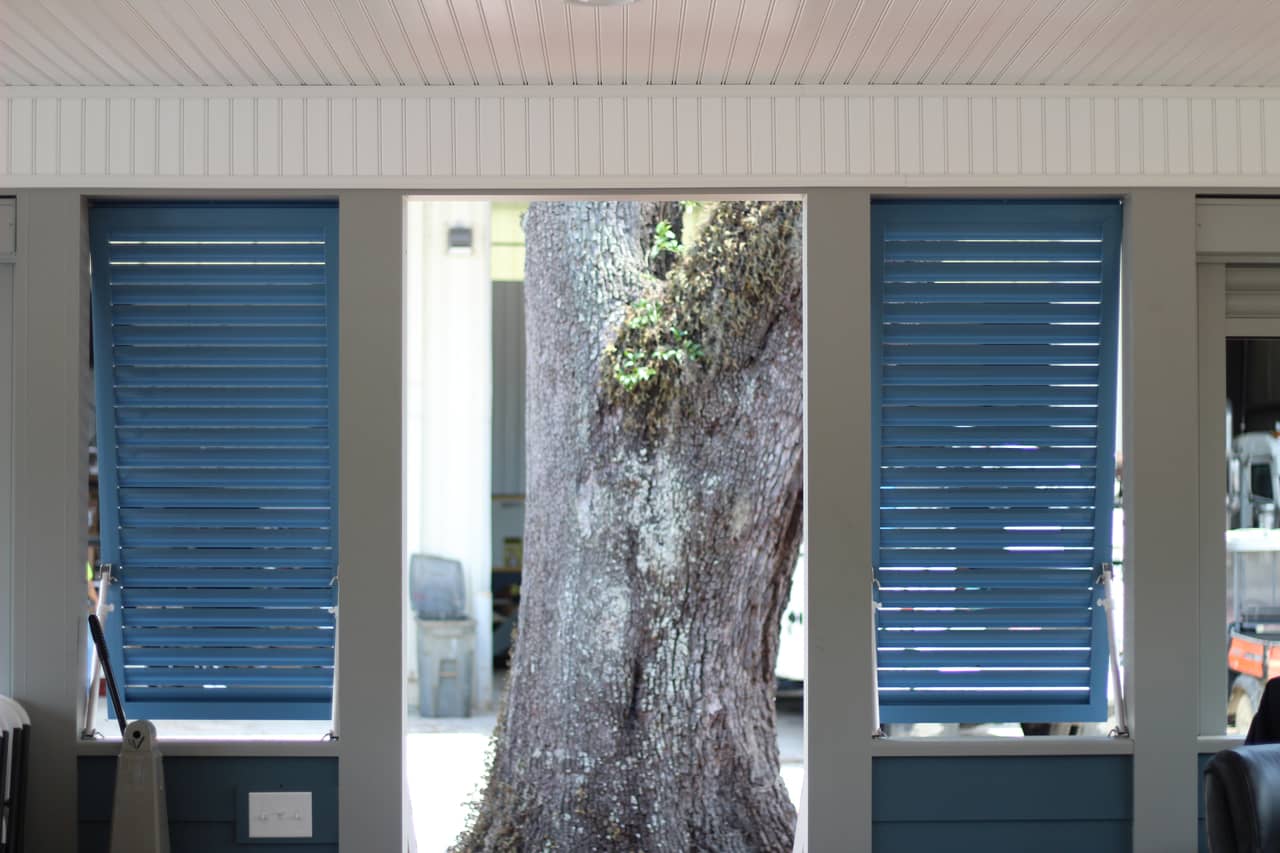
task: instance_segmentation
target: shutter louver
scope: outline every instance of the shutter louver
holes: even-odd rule
[[[880,716],[884,722],[1080,722],[1106,719],[1108,647],[1097,567],[1110,560],[1113,497],[1120,208],[1116,202],[889,202],[873,205],[875,449],[877,658]]]
[[[327,719],[331,715],[336,597],[337,207],[331,204],[228,204],[102,205],[91,213],[94,323],[103,559],[115,568],[108,633],[114,659],[122,662],[125,707],[131,717],[194,719]]]

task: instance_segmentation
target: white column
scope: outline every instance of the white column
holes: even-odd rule
[[[844,851],[862,853],[871,849],[871,740],[875,702],[872,690],[871,537],[872,510],[871,499],[870,194],[860,190],[826,189],[809,192],[806,203],[805,334],[805,517],[807,555],[805,745],[807,815],[800,816],[809,851]]]
[[[82,702],[82,621],[87,612],[83,574],[86,532],[87,452],[81,417],[88,403],[81,378],[88,369],[88,311],[87,246],[82,240],[84,217],[80,192],[68,190],[38,190],[25,193],[19,202],[19,264],[13,294],[13,491],[22,498],[13,505],[13,694],[33,717],[27,850],[70,851],[76,848],[76,763],[77,711]]]
[[[13,587],[12,534],[13,497],[12,482],[12,431],[14,412],[12,403],[13,373],[13,298],[15,245],[5,226],[5,216],[13,216],[14,200],[0,200],[0,694],[12,693],[12,656],[14,645],[12,613]]]
[[[404,548],[402,506],[403,456],[402,428],[403,202],[400,192],[366,190],[340,192],[339,425],[340,626],[338,703],[341,725],[339,745],[340,849],[373,853],[403,853],[409,836],[404,767],[403,623],[398,617],[407,593],[402,565]]]
[[[407,461],[406,506],[409,553],[428,553],[461,561],[468,581],[471,615],[477,622],[473,707],[479,710],[492,707],[492,540],[492,291],[489,249],[490,208],[488,202],[415,200],[409,203],[409,242],[406,248],[407,302],[406,323]],[[447,252],[447,231],[456,225],[472,229],[472,251],[456,253]]]
[[[1199,486],[1196,245],[1195,194],[1186,190],[1139,190],[1132,193],[1126,205],[1123,283],[1123,438],[1126,539],[1125,545],[1126,675],[1134,740],[1133,853],[1174,853],[1196,851],[1197,802],[1196,757],[1199,703],[1195,701],[1200,655],[1198,635]]]

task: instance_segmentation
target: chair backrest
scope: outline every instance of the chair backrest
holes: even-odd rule
[[[1238,747],[1218,752],[1205,768],[1205,802],[1206,828],[1210,853],[1280,853],[1280,743]]]
[[[24,708],[14,700],[0,695],[0,728],[5,734],[4,748],[0,750],[0,853],[21,853],[24,849],[25,817],[30,735],[30,719]]]

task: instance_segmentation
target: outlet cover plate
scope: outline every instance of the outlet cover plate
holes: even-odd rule
[[[313,834],[312,821],[312,792],[273,791],[273,792],[248,792],[248,837],[252,839],[267,838],[311,838]]]

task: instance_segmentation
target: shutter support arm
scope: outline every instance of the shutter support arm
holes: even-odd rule
[[[872,728],[872,739],[884,738],[888,736],[880,720],[878,678],[878,612],[881,606],[879,592],[880,592],[878,579],[873,577],[871,584],[871,645],[870,649],[871,663],[873,707]]]
[[[81,739],[92,740],[101,736],[95,725],[99,701],[99,687],[102,675],[102,669],[94,645],[89,643],[89,654],[91,673],[87,687],[84,724],[80,733]],[[94,612],[100,623],[105,625],[108,612],[113,608],[108,603],[109,590],[113,580],[111,563],[99,563],[100,581],[98,599]]]
[[[339,741],[339,666],[340,655],[339,653],[340,627],[339,606],[336,602],[331,609],[334,617],[334,656],[333,679],[331,690],[331,723],[330,730],[322,737],[323,741]],[[335,603],[341,593],[335,566],[335,575],[330,581],[330,585],[335,591]]]
[[[1104,610],[1107,627],[1110,663],[1109,668],[1114,685],[1117,708],[1117,724],[1109,733],[1112,737],[1126,738],[1130,737],[1126,699],[1124,695],[1124,687],[1119,665],[1112,586],[1114,582],[1114,566],[1110,563],[1103,563],[1100,567],[1099,582],[1102,592],[1099,604]]]

